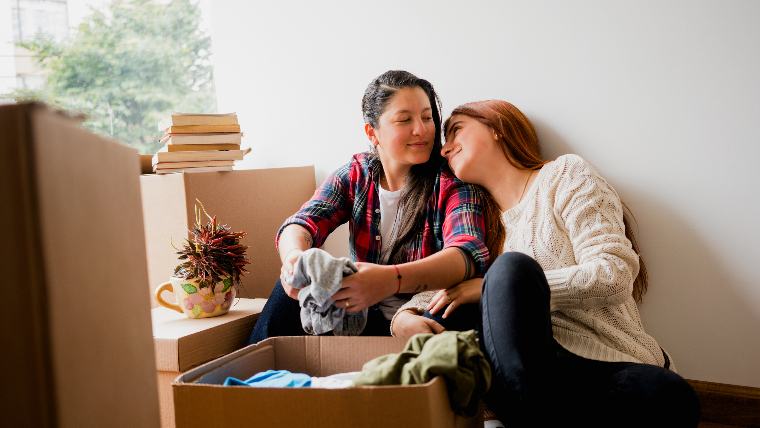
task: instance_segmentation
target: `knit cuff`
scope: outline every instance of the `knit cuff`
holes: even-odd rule
[[[393,316],[389,325],[391,336],[395,337],[393,333],[393,323],[400,312],[408,310],[413,312],[417,315],[421,315],[425,310],[427,306],[437,291],[436,289],[432,291],[428,291],[417,293],[407,302],[400,307]]]
[[[553,311],[560,307],[565,306],[570,302],[574,300],[569,283],[571,278],[578,267],[576,266],[571,266],[569,267],[544,271],[550,290],[550,310]]]

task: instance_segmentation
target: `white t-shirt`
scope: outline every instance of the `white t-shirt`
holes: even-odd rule
[[[379,191],[380,209],[380,218],[381,252],[380,263],[385,264],[388,260],[392,246],[397,234],[397,229],[401,226],[398,224],[401,214],[399,211],[399,204],[402,194],[402,190],[394,191],[389,191],[382,188],[382,186],[378,186]],[[407,301],[393,295],[385,299],[379,303],[380,308],[385,318],[391,320],[398,308]]]

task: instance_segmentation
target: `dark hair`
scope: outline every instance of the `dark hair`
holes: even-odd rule
[[[538,137],[533,126],[526,116],[515,106],[503,100],[487,100],[464,104],[454,109],[445,124],[445,130],[447,137],[450,131],[449,126],[451,118],[455,115],[462,115],[470,117],[493,129],[498,136],[501,149],[509,163],[517,168],[529,170],[540,169],[546,162],[541,155]],[[631,225],[635,220],[629,208],[621,201],[623,208],[623,217],[626,236],[632,244],[632,248],[639,256],[640,268],[633,285],[633,296],[636,302],[641,302],[648,287],[648,274],[644,261],[641,257],[637,240]],[[489,195],[485,201],[485,211],[487,234],[487,247],[491,250],[493,246],[498,246],[500,252],[506,237],[500,210],[494,199]]]
[[[434,143],[430,157],[427,162],[412,166],[399,203],[399,208],[401,215],[397,237],[392,246],[388,262],[392,264],[407,262],[405,251],[401,251],[415,236],[422,231],[426,208],[435,183],[435,178],[444,162],[440,152],[442,145],[442,131],[441,103],[431,83],[404,70],[390,70],[377,77],[367,86],[362,101],[362,110],[364,121],[374,127],[378,127],[378,120],[385,110],[389,102],[398,90],[404,88],[421,88],[427,95],[430,102],[435,130]],[[377,162],[380,167],[380,173],[383,174],[382,164]],[[377,159],[373,151],[372,156]]]

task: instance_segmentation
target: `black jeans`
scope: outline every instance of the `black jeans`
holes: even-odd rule
[[[493,368],[492,386],[485,401],[507,426],[614,426],[647,427],[651,426],[696,427],[699,420],[699,406],[696,394],[689,384],[678,374],[659,366],[624,362],[606,362],[587,359],[571,353],[558,344],[553,337],[549,305],[550,290],[542,269],[535,260],[521,253],[504,253],[493,263],[484,279],[481,303],[482,319],[481,344]]]
[[[306,334],[302,327],[300,317],[300,307],[298,301],[288,297],[278,279],[259,317],[249,338],[249,344],[253,344],[270,337],[281,336],[301,336]],[[378,307],[374,306],[368,309],[367,324],[361,336],[390,336],[390,321],[386,320]]]
[[[474,303],[461,305],[445,319],[442,316],[448,306],[445,306],[435,314],[431,314],[428,310],[421,315],[435,321],[442,325],[446,330],[459,331],[464,331],[472,329],[480,331],[480,322],[481,316],[479,304]]]

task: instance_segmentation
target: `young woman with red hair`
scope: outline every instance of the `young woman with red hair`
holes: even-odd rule
[[[481,302],[481,343],[494,369],[493,387],[486,402],[507,426],[697,426],[700,411],[695,393],[686,381],[673,371],[673,362],[653,337],[644,331],[637,306],[647,288],[646,274],[623,204],[615,190],[590,164],[577,155],[564,155],[551,162],[541,158],[537,135],[529,120],[513,105],[500,99],[469,103],[456,108],[444,125],[446,140],[442,153],[456,176],[463,181],[481,185],[491,196],[486,212],[487,246],[504,249],[482,279],[471,279],[449,289],[417,295],[409,305],[448,317],[456,309]],[[410,311],[396,317],[402,322],[419,316]]]

